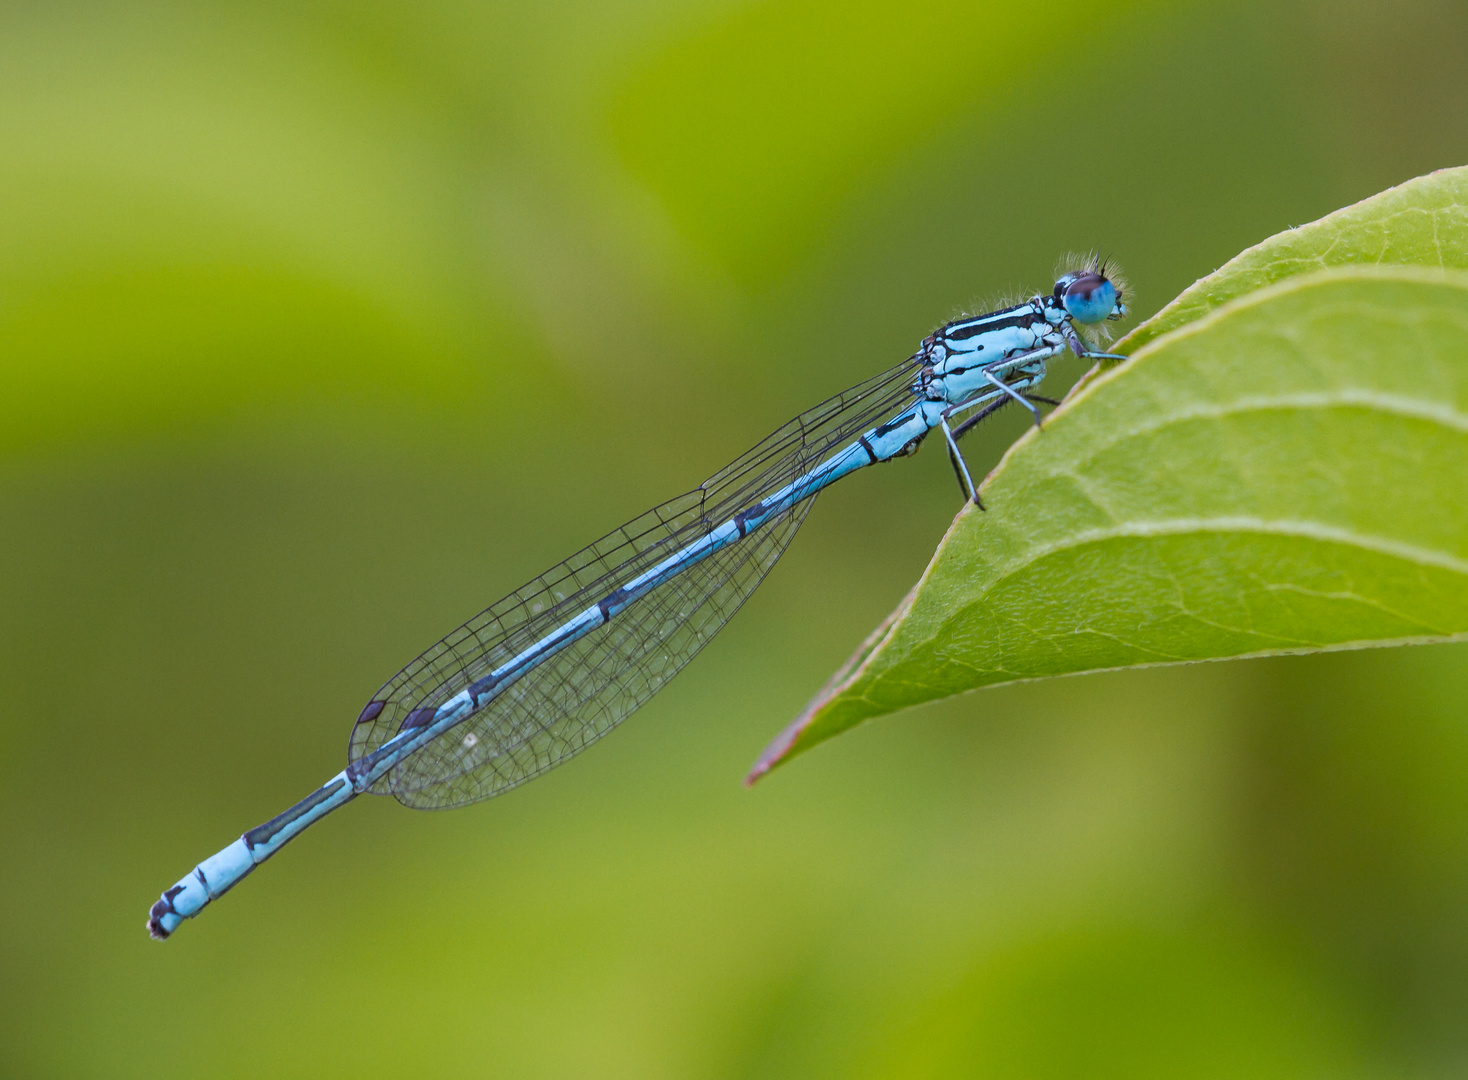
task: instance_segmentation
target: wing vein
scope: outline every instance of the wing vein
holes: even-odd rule
[[[526,672],[460,724],[441,733],[383,777],[372,789],[418,808],[448,808],[487,798],[544,772],[607,733],[677,673],[735,613],[783,553],[815,500],[808,499],[782,510],[758,530],[714,552],[627,605],[623,611]],[[498,601],[424,652],[382,687],[352,732],[348,758],[354,762],[392,738],[413,712],[438,706],[614,592],[617,588],[789,484],[910,400],[918,363],[911,358],[794,418],[694,489],[640,515]]]

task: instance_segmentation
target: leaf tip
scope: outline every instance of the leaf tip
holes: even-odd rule
[[[811,714],[807,711],[794,719],[765,747],[743,780],[744,787],[750,787],[783,762],[791,748],[808,722]]]

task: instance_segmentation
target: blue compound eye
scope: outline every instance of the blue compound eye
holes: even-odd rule
[[[1056,297],[1074,321],[1085,324],[1101,323],[1112,315],[1117,303],[1116,289],[1108,279],[1100,274],[1092,272],[1076,275],[1072,280],[1057,282]]]

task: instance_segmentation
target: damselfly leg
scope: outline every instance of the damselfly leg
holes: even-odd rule
[[[986,378],[991,384],[1027,409],[1031,414],[1037,429],[1043,425],[1038,407],[1026,399],[1025,395],[1007,384],[991,372],[985,372]]]
[[[967,469],[966,463],[956,442],[981,422],[1000,409],[1012,402],[1008,395],[988,402],[976,412],[961,423],[951,428],[951,442],[947,450],[961,491],[967,498],[969,494],[969,486],[972,482]],[[1060,404],[1059,400],[1036,394],[1024,393],[1024,397],[1031,402],[1056,407]],[[980,510],[986,509],[975,487],[972,500]]]
[[[953,433],[945,416],[941,421],[940,425],[944,435],[949,453],[950,459],[959,477],[960,487],[964,490],[966,498],[983,508],[967,465],[958,447]]]
[[[1066,337],[1067,343],[1071,350],[1078,358],[1098,360],[1102,359],[1127,360],[1127,356],[1094,350],[1072,328],[1066,327]]]

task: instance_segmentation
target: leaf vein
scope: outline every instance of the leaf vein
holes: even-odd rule
[[[1369,535],[1315,521],[1271,520],[1248,516],[1222,516],[1215,518],[1181,518],[1154,522],[1137,521],[1106,528],[1087,529],[1048,544],[1038,544],[1010,563],[995,578],[995,583],[1052,554],[1113,539],[1173,536],[1191,533],[1252,533],[1293,537],[1360,548],[1420,565],[1431,566],[1468,577],[1468,561],[1444,552],[1431,550],[1388,538]]]

